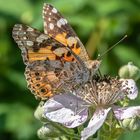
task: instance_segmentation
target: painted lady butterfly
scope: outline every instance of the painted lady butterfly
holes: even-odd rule
[[[25,74],[28,85],[28,87],[34,95],[42,100],[44,100],[56,94],[58,94],[64,91],[71,91],[75,88],[84,83],[90,80],[92,76],[96,73],[100,64],[100,60],[90,60],[86,50],[81,42],[71,27],[68,23],[66,19],[64,19],[60,13],[52,6],[48,4],[44,4],[43,10],[44,28],[44,34],[37,30],[28,26],[20,24],[16,24],[13,29],[12,35],[22,52],[23,60],[26,66]]]

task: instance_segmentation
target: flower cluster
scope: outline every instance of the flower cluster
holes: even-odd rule
[[[122,101],[127,99],[134,100],[138,95],[138,89],[134,80],[130,79],[115,78],[107,76],[104,77],[94,76],[92,80],[72,91],[69,91],[69,93],[62,93],[61,95],[57,95],[47,101],[41,105],[41,113],[37,113],[39,109],[37,109],[36,114],[40,114],[40,118],[46,121],[46,120],[52,122],[55,124],[56,128],[59,126],[59,130],[63,130],[62,127],[65,126],[67,128],[75,128],[81,126],[84,124],[84,128],[80,131],[80,137],[76,136],[78,135],[73,135],[74,139],[77,139],[86,140],[90,137],[94,135],[102,126],[107,119],[107,117],[111,112],[113,115],[115,119],[121,122],[123,122],[123,120],[132,119],[133,119],[140,116],[140,106],[135,106],[127,107],[129,106],[122,107],[118,106],[117,102]],[[48,127],[44,126],[43,125],[43,130]],[[63,125],[63,126],[56,125],[58,123]],[[59,136],[63,134],[59,132],[58,132]],[[87,122],[89,124],[85,125]],[[56,130],[55,133],[57,132]]]

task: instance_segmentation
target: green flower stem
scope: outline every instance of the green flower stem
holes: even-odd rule
[[[97,139],[102,140],[117,140],[123,132],[122,129],[116,127],[118,123],[116,119],[114,118],[113,113],[114,112],[110,112],[108,115],[108,117],[102,128],[98,130]]]

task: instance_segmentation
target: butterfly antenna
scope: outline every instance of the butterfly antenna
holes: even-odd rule
[[[106,54],[116,46],[126,38],[127,38],[127,35],[125,35],[125,36],[112,46],[102,54],[97,56],[99,57],[97,59],[99,60]]]
[[[98,69],[98,73],[101,78],[103,77],[101,72],[100,69]]]

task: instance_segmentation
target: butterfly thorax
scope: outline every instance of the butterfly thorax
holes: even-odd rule
[[[91,79],[96,73],[99,68],[101,61],[99,60],[87,60],[85,63],[85,64],[89,71],[90,75],[89,79]]]

